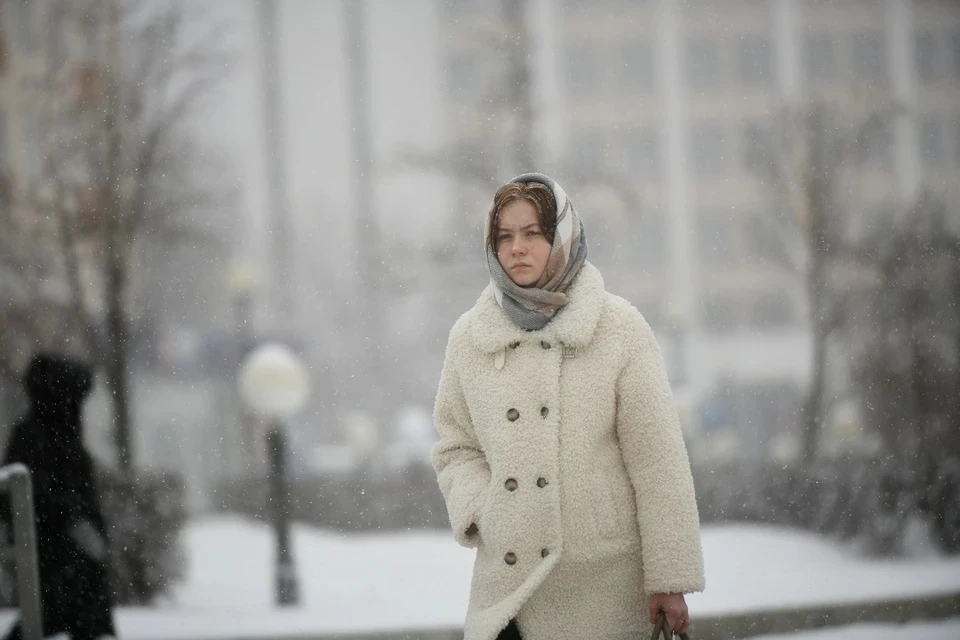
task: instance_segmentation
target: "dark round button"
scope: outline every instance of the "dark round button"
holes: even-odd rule
[[[506,490],[511,491],[515,491],[518,487],[518,483],[516,479],[512,478],[508,478],[504,484]]]
[[[541,550],[541,556],[542,558],[546,558],[549,554],[550,553],[548,549],[545,548]]]
[[[507,412],[506,416],[508,420],[512,422],[517,420],[520,416],[519,411],[514,408],[510,408]]]
[[[549,409],[546,407],[542,407],[540,411],[540,413],[541,417],[545,419],[549,414]]]
[[[541,341],[541,347],[544,349],[550,349],[551,347],[550,343],[549,343],[545,341]]]
[[[520,341],[514,341],[509,344],[509,346],[511,349],[515,349],[520,346]]]
[[[548,481],[543,477],[539,477],[537,481],[537,485],[539,488],[543,488],[548,485]]]
[[[504,562],[508,565],[515,565],[518,559],[516,554],[513,552],[507,552],[504,557]]]

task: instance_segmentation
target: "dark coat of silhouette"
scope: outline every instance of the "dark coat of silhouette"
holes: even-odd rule
[[[82,442],[81,409],[92,385],[92,372],[85,364],[62,356],[38,355],[31,360],[23,379],[31,406],[24,419],[13,427],[4,464],[22,463],[31,471],[35,503],[44,635],[67,632],[73,640],[87,640],[114,635],[109,578],[106,529],[95,484],[93,460]],[[20,638],[19,624],[7,635],[8,640]]]

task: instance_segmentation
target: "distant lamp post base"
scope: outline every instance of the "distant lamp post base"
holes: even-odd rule
[[[275,424],[268,437],[271,460],[270,468],[271,474],[271,501],[275,510],[273,518],[276,536],[276,563],[275,567],[276,591],[276,598],[278,606],[289,606],[299,604],[299,589],[290,536],[290,496],[286,465],[286,441],[283,428],[280,424]]]
[[[277,564],[276,571],[276,601],[279,606],[293,606],[298,605],[300,601],[299,586],[295,568],[292,562],[282,562]]]

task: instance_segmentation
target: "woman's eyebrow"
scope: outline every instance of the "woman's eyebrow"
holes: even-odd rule
[[[521,230],[525,230],[534,227],[538,227],[540,226],[538,222],[534,222],[518,228]],[[502,228],[502,227],[498,229],[498,233],[513,231],[509,228]]]

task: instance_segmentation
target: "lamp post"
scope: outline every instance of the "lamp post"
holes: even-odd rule
[[[267,343],[252,351],[242,362],[238,381],[241,397],[255,411],[270,420],[267,439],[270,464],[270,503],[273,507],[272,516],[276,537],[275,575],[277,605],[284,606],[297,604],[299,600],[298,584],[290,539],[289,516],[289,488],[286,464],[286,441],[284,423],[304,407],[309,389],[307,370],[297,356],[286,346],[275,343]]]

